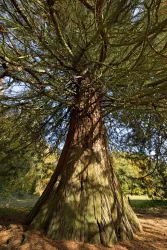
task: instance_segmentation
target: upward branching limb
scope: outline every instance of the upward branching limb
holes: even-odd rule
[[[63,34],[62,30],[61,30],[59,22],[55,11],[54,10],[54,1],[48,0],[47,0],[49,7],[49,9],[50,17],[53,23],[57,34],[60,40],[60,42],[72,57],[73,57],[73,53],[66,40],[64,35]]]
[[[23,20],[24,20],[26,25],[32,30],[32,24],[30,24],[30,23],[27,16],[25,14],[20,7],[19,2],[18,4],[17,0],[11,0],[11,2],[14,6],[16,10],[20,15]]]
[[[92,5],[87,2],[89,1],[83,0],[79,0],[86,8],[90,10],[94,13],[95,9],[93,5],[92,7]]]

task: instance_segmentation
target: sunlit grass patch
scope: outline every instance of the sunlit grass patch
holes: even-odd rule
[[[130,196],[130,203],[132,207],[136,212],[151,213],[160,213],[167,214],[167,201],[166,199],[162,200],[153,200],[149,198],[146,196]]]

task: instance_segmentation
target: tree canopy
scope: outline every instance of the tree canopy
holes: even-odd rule
[[[89,87],[98,89],[102,97],[102,107],[104,116],[111,114],[116,110],[136,110],[140,112],[151,112],[164,114],[166,107],[166,88],[167,75],[166,66],[167,48],[166,44],[167,6],[166,1],[127,1],[123,0],[117,1],[85,1],[80,0],[62,1],[27,1],[9,0],[0,2],[0,29],[1,91],[0,102],[4,109],[19,107],[20,109],[35,115],[36,122],[40,128],[48,125],[50,131],[62,126],[68,116],[69,109],[75,105],[74,100],[78,84],[78,79],[82,79],[82,86],[85,88]],[[53,126],[53,117],[56,117],[57,124]],[[33,129],[36,126],[34,120]]]

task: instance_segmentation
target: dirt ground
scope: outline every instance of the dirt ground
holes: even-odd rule
[[[125,241],[111,248],[106,248],[102,246],[92,245],[74,241],[58,241],[50,240],[44,237],[41,233],[37,232],[29,231],[25,231],[21,223],[24,217],[20,214],[19,218],[13,218],[9,216],[6,218],[0,218],[0,250],[110,250],[144,250],[167,250],[167,215],[162,215],[140,214],[138,216],[140,220],[143,227],[143,232],[136,235],[133,240],[129,241]]]

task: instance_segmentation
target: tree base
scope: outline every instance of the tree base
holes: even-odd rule
[[[32,212],[29,217],[29,221],[32,221],[32,226],[37,229],[42,229],[48,238],[63,240],[74,240],[97,244],[102,244],[105,246],[111,246],[119,241],[132,238],[134,233],[141,230],[140,225],[130,206],[123,197],[116,177],[114,173],[110,154],[107,143],[106,132],[101,116],[101,110],[100,101],[98,93],[91,89],[88,92],[81,88],[75,104],[80,108],[72,110],[70,123],[67,138],[55,172],[50,181],[46,190]]]
[[[84,181],[79,177],[79,172],[75,173],[68,184],[64,186],[60,183],[52,192],[31,225],[34,229],[42,229],[47,237],[58,240],[75,240],[88,243],[99,244],[106,246],[111,246],[120,241],[133,238],[134,233],[142,230],[137,218],[126,199],[122,195],[117,182],[115,175],[113,175],[110,181],[104,176],[104,172],[97,174],[99,170],[99,164],[89,166],[89,170],[88,175]]]

